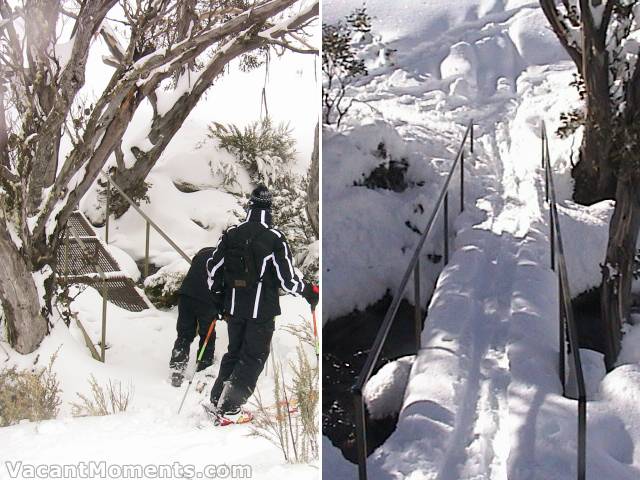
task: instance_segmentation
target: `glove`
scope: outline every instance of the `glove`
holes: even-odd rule
[[[302,295],[310,305],[314,311],[319,301],[319,287],[310,283],[306,283],[303,289]]]

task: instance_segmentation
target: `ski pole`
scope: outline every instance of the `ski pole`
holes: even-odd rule
[[[215,329],[216,321],[217,323],[217,319],[218,318],[214,319],[209,328],[203,344],[202,348],[201,348],[196,361],[200,362],[204,353],[206,347],[209,341],[210,337],[212,333]]]
[[[313,326],[314,330],[315,344],[316,354],[317,358],[319,358],[319,354],[320,348],[318,336],[317,327],[316,314],[315,309],[312,309]]]
[[[198,355],[197,359],[198,363],[201,359],[205,350],[211,335],[215,328],[217,321],[216,317],[211,324],[209,328],[203,344]],[[195,371],[194,373],[189,381],[188,385],[186,389],[179,407],[178,414],[180,414],[190,388],[196,373]],[[196,369],[197,367],[197,361],[196,363]]]

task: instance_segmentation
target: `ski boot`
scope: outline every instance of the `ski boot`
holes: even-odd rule
[[[217,407],[210,403],[201,404],[205,411],[216,427],[217,426],[227,426],[237,424],[242,424],[249,423],[254,419],[254,415],[250,412],[244,411],[243,409],[239,408],[233,411],[223,412]]]
[[[178,388],[181,386],[184,379],[184,375],[182,371],[173,371],[171,375],[171,385],[174,387]]]

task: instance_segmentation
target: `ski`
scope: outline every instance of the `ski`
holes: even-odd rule
[[[212,409],[209,404],[202,404],[203,409],[209,418],[216,427],[224,427],[234,425],[240,425],[252,423],[257,414],[255,410],[241,410],[240,413],[232,416],[225,416]],[[284,420],[277,415],[295,415],[299,413],[298,403],[297,400],[293,400],[288,403],[288,411],[287,408],[287,402],[283,401],[264,407],[264,411],[274,415],[277,420]]]

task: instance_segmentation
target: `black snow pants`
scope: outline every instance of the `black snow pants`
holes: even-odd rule
[[[198,332],[199,340],[198,354],[203,345],[210,326],[212,322],[218,315],[218,310],[211,304],[206,303],[186,295],[180,295],[178,302],[177,339],[175,341],[170,360],[170,368],[175,371],[183,372],[187,365],[189,360],[190,346]],[[214,330],[210,338],[201,360],[197,365],[197,370],[200,371],[210,366],[213,361],[216,335]]]
[[[270,347],[275,325],[273,317],[256,319],[237,317],[228,317],[227,321],[229,341],[228,351],[222,358],[218,375],[211,392],[210,398],[213,405],[217,405],[223,412],[233,411],[242,406],[253,393],[258,379],[265,365],[270,352]]]

